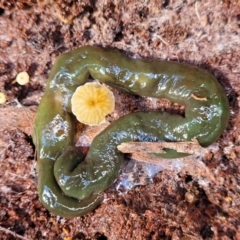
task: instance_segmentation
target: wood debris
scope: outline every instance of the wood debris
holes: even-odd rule
[[[164,149],[166,149],[166,148],[175,150],[178,152],[193,154],[199,151],[202,151],[204,148],[200,146],[200,144],[196,141],[192,141],[194,142],[128,142],[122,143],[117,147],[119,151],[120,151],[124,153],[140,153],[138,152],[145,153],[165,153]]]

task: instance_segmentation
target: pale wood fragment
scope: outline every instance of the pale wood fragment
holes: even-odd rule
[[[167,148],[175,150],[178,152],[186,153],[189,154],[193,154],[204,149],[201,147],[197,141],[193,141],[195,142],[124,142],[117,146],[118,150],[124,153],[165,153],[164,148]]]
[[[156,156],[145,153],[139,152],[140,153],[135,152],[131,154],[131,159],[133,159],[137,161],[149,163],[154,164],[159,164],[161,160],[162,161],[165,159]]]

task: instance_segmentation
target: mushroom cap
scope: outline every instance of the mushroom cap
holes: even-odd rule
[[[0,92],[0,104],[5,104],[6,102],[6,97],[4,93]]]
[[[106,122],[105,118],[107,114],[110,114],[114,109],[115,105],[115,101],[113,93],[104,85],[100,84],[96,82],[90,82],[78,87],[74,93],[71,100],[73,114],[75,115],[78,121],[87,125],[93,126],[102,124],[102,123]]]
[[[22,72],[18,73],[18,74],[16,78],[16,82],[21,85],[24,85],[28,83],[29,81],[29,76],[27,72]]]

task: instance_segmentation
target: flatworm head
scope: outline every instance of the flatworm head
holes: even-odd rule
[[[73,113],[76,117],[78,121],[87,125],[93,126],[102,124],[102,123],[106,122],[105,117],[113,111],[115,106],[115,101],[113,93],[105,86],[101,84],[94,82],[90,82],[78,87],[74,93],[71,100],[72,110]]]

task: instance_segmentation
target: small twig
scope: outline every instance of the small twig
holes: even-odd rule
[[[203,149],[199,144],[197,141],[195,142],[129,142],[121,143],[121,144],[117,146],[118,150],[124,153],[165,153],[164,149],[166,148],[176,150],[177,152],[181,152],[189,154],[193,154]]]
[[[170,44],[159,35],[155,35],[157,34],[153,35],[165,44],[165,45],[170,46]]]
[[[195,4],[195,9],[196,15],[200,23],[201,23],[201,19],[198,9],[198,1],[196,1]]]
[[[208,21],[207,15],[200,16],[200,14],[198,8],[198,0],[196,0],[195,5],[195,10],[197,18],[202,26],[205,27],[207,25]]]
[[[165,159],[159,157],[153,156],[155,155],[150,155],[146,153],[136,153],[136,152],[131,154],[131,159],[141,162],[149,163],[158,165],[163,163],[161,162],[166,160]],[[164,163],[168,165],[168,164],[172,164],[170,163],[172,162],[167,160],[168,162],[169,163],[165,162]]]
[[[0,231],[2,231],[9,234],[14,235],[12,236],[17,237],[23,240],[30,240],[26,238],[8,229],[0,226]]]

